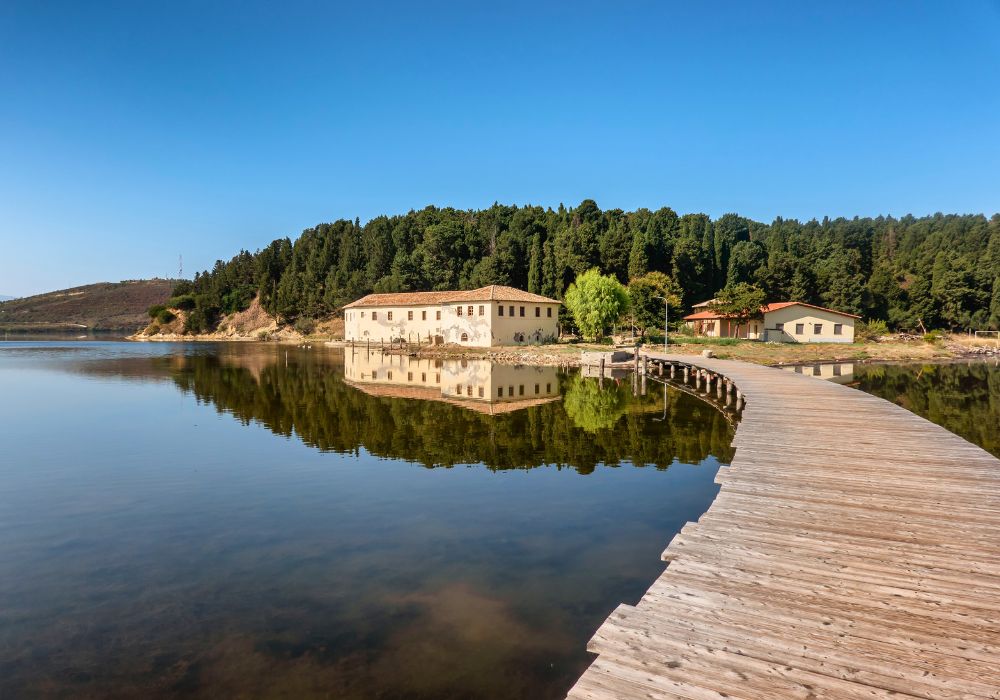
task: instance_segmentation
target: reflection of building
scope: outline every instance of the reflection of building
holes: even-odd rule
[[[370,294],[344,306],[345,340],[358,342],[404,340],[410,342],[443,342],[482,347],[539,342],[557,338],[558,332],[559,301],[510,287],[493,285],[474,290],[378,294]]]
[[[486,360],[448,360],[420,359],[402,355],[393,355],[348,348],[345,352],[345,381],[370,395],[443,401],[481,412],[493,414],[507,412],[555,400],[560,396],[557,367],[532,367],[494,364]]]
[[[854,381],[854,368],[853,363],[821,363],[823,364],[787,366],[783,368],[785,370],[829,380],[838,383],[848,383]]]
[[[743,322],[712,309],[709,301],[695,306],[701,309],[683,318],[686,325],[698,335],[710,337],[725,337],[782,342],[835,342],[852,343],[854,339],[854,325],[859,316],[799,302],[784,302],[765,305],[757,316]]]

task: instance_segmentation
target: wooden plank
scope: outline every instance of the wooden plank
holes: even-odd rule
[[[649,352],[649,360],[709,371],[733,383],[747,402],[733,442],[737,453],[731,465],[718,470],[719,496],[698,522],[686,525],[663,553],[669,565],[634,608],[622,605],[595,634],[589,648],[599,656],[568,695],[574,698],[849,698],[1000,698],[1000,460],[944,429],[877,397],[805,375],[719,359],[676,357]]]

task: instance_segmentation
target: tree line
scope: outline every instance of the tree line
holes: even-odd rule
[[[733,213],[713,219],[703,214],[679,215],[671,209],[602,210],[589,198],[573,208],[501,205],[478,211],[431,207],[397,216],[379,216],[362,225],[358,219],[321,224],[306,230],[295,240],[280,238],[255,253],[244,251],[177,286],[172,304],[188,310],[187,328],[195,332],[212,329],[222,314],[243,310],[257,296],[264,309],[284,322],[325,317],[338,312],[344,304],[367,293],[475,288],[491,284],[509,285],[562,300],[576,277],[593,268],[626,284],[654,272],[666,276],[680,297],[682,310],[740,284],[760,289],[768,301],[798,300],[886,321],[892,328],[1000,328],[1000,216],[946,214],[801,221],[779,218],[767,225]]]

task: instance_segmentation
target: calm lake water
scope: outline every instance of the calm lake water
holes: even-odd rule
[[[589,662],[586,641],[620,602],[635,602],[663,568],[658,555],[679,528],[705,511],[715,494],[714,473],[731,458],[732,427],[723,414],[696,397],[654,384],[634,398],[631,380],[602,382],[549,368],[492,367],[482,363],[442,363],[271,346],[0,342],[0,697],[561,698]]]

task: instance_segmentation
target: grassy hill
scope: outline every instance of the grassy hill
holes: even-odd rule
[[[12,332],[24,331],[43,332],[85,328],[94,331],[134,331],[148,325],[147,310],[149,306],[162,303],[170,297],[177,280],[151,279],[87,285],[8,301],[0,302],[0,330]]]

